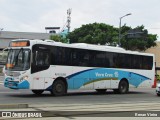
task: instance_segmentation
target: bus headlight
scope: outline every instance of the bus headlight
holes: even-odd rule
[[[28,80],[28,76],[22,76],[24,77],[20,78],[20,82],[22,82],[24,80]]]
[[[28,76],[24,76],[23,79],[24,80],[28,80]]]

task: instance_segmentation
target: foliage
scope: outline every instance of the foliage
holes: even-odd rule
[[[50,39],[53,40],[57,42],[68,43],[68,39],[66,38],[64,38],[60,35],[52,35],[51,34]]]
[[[68,38],[69,38],[71,43],[82,43],[97,44],[106,45],[104,44],[111,45],[117,45],[118,43],[119,28],[116,28],[112,26],[102,23],[92,23],[94,24],[90,24],[82,25],[82,27],[76,29],[70,33],[69,32]],[[142,34],[139,35],[142,37],[136,38],[137,37],[129,38],[128,35],[128,31],[132,29],[132,28],[125,25],[121,27],[121,40],[120,38],[121,43],[121,47],[131,50],[137,50],[142,51],[146,50],[146,49],[156,45],[155,41],[157,40],[157,35],[149,34],[148,33],[148,32],[144,27],[143,25],[135,28],[133,29],[138,29],[142,31]]]
[[[69,38],[71,43],[82,43],[99,44],[103,44],[103,45],[107,43],[112,43],[116,41],[116,38],[118,41],[118,39],[117,35],[118,36],[117,32],[118,30],[112,26],[104,24],[105,23],[94,23],[92,24],[82,25],[82,27],[81,27],[77,29],[76,29],[68,35]]]
[[[157,73],[155,76],[156,76],[156,80],[159,81],[160,81],[160,77]]]
[[[141,33],[133,33],[136,35],[134,36],[138,35],[139,37],[135,37],[129,38],[127,34],[127,31],[132,29],[133,28],[126,27],[128,26],[123,26],[122,29],[122,33],[124,36],[123,38],[122,36],[121,43],[121,47],[125,48],[126,49],[133,50],[144,51],[149,48],[153,46],[157,46],[156,45],[155,41],[157,40],[157,35],[149,34],[148,35],[148,31],[145,29],[144,28],[143,24],[142,26],[139,26],[133,29],[135,29],[137,29],[141,31]]]

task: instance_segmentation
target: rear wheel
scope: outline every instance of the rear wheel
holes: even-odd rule
[[[44,91],[45,90],[32,90],[33,93],[37,95],[41,95]]]
[[[121,80],[119,84],[119,85],[118,89],[114,89],[114,93],[115,93],[118,94],[116,93],[124,94],[128,92],[129,88],[128,82],[125,80]]]
[[[67,90],[65,82],[62,80],[57,80],[53,83],[51,93],[52,94],[56,96],[61,96],[67,93]]]
[[[128,92],[129,88],[128,82],[126,80],[122,80],[119,84],[119,88],[118,89],[120,94],[124,94]]]

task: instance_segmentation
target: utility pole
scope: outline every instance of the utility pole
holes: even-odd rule
[[[119,29],[119,40],[118,43],[120,47],[121,45],[121,19],[127,16],[131,15],[131,13],[125,15],[121,17],[120,16]]]
[[[67,11],[67,23],[66,27],[68,28],[68,32],[70,32],[70,28],[71,18],[70,14],[71,16],[71,9],[70,7]]]

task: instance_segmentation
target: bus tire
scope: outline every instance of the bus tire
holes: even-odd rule
[[[67,90],[65,89],[67,89],[66,86],[65,82],[62,80],[58,80],[54,81],[54,82],[52,86],[51,94],[56,96],[60,96],[65,95]]]
[[[124,94],[128,92],[129,88],[129,84],[128,84],[127,80],[121,80],[119,84],[118,91],[120,94]]]
[[[157,96],[160,96],[160,94],[157,93]]]
[[[41,95],[44,91],[45,90],[32,90],[33,93],[37,95]]]
[[[107,89],[97,89],[95,90],[99,93],[105,93]]]

